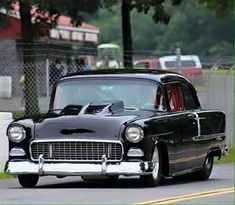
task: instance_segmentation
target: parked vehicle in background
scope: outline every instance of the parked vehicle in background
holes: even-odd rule
[[[35,187],[40,176],[52,175],[57,177],[72,176],[81,176],[83,180],[107,179],[115,182],[119,176],[139,176],[144,186],[156,186],[163,177],[172,177],[183,174],[191,173],[194,178],[200,180],[208,180],[212,170],[214,157],[220,157],[228,151],[225,142],[225,113],[217,110],[208,110],[202,109],[195,88],[186,78],[178,74],[163,70],[111,69],[107,70],[84,71],[63,77],[53,86],[49,112],[43,115],[22,118],[12,122],[7,129],[7,135],[9,139],[9,159],[6,165],[6,171],[17,175],[20,184],[24,187]]]
[[[161,65],[161,69],[166,70],[174,71],[179,73],[188,78],[192,83],[196,84],[200,84],[203,82],[202,67],[199,57],[196,55],[182,55],[180,56],[181,62],[180,60],[181,65],[179,69],[177,67],[177,56],[173,55],[171,56],[164,56],[159,58],[159,64]]]
[[[100,44],[97,48],[98,49],[97,52],[98,53],[97,57],[97,61],[96,65],[97,69],[99,69],[120,68],[121,66],[121,49],[119,45],[108,43],[104,44]]]
[[[199,57],[196,55],[182,55],[180,56],[181,62],[180,60],[181,64],[180,69],[177,69],[177,57],[176,55],[172,55],[170,56],[166,56],[160,57],[157,59],[144,59],[136,61],[134,63],[135,68],[157,69],[174,71],[179,73],[188,78],[191,82],[196,83],[201,83],[202,81],[202,66]]]
[[[158,59],[142,59],[144,60],[139,60],[134,62],[134,67],[137,69],[144,69],[142,68],[149,69],[160,69],[160,64]]]

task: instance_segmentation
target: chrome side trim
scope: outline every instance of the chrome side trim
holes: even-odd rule
[[[200,110],[196,112],[199,113],[207,113],[220,112],[224,114],[227,114],[223,111],[219,110]]]
[[[193,141],[203,141],[210,140],[214,139],[218,141],[222,141],[225,136],[225,133],[218,133],[216,134],[202,135],[197,136],[193,137]]]
[[[200,119],[197,113],[195,112],[192,113],[196,116],[195,120],[196,118],[198,131],[198,136],[201,136],[201,132]]]
[[[220,112],[225,114],[225,112],[218,110],[198,110],[194,112],[187,111],[175,113],[168,113],[164,115],[153,117],[157,119],[161,118],[162,119],[174,116],[178,116],[183,115],[189,113],[187,114],[194,113],[192,114],[203,113],[207,113]]]

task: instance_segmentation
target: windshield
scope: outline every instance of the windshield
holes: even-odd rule
[[[113,101],[122,100],[125,107],[132,107],[140,109],[154,109],[154,101],[158,87],[154,82],[135,79],[116,79],[108,78],[110,79],[101,78],[97,79],[93,78],[85,78],[81,79],[77,79],[66,81],[64,81],[57,85],[54,100],[52,106],[52,110],[62,109],[68,105],[86,105],[92,102]]]

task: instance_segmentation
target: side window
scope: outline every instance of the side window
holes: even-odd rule
[[[189,86],[190,85],[188,85],[185,83],[182,84],[182,89],[184,100],[185,109],[188,110],[192,110],[198,108],[198,106],[194,96],[194,94],[191,90]]]
[[[175,84],[171,85],[168,85],[167,88],[168,98],[169,104],[171,111],[179,111],[184,109],[184,105],[183,104],[181,88],[179,84]]]
[[[155,101],[155,109],[159,110],[160,111],[165,111],[167,110],[166,106],[166,102],[162,91],[160,88],[158,88]]]

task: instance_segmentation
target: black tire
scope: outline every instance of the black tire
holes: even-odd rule
[[[203,165],[203,168],[195,173],[195,176],[197,180],[207,180],[210,176],[212,171],[214,160],[213,156],[209,154],[208,154]]]
[[[148,187],[154,187],[158,185],[161,179],[162,165],[161,152],[158,150],[161,150],[156,145],[153,152],[152,161],[154,165],[153,172],[149,175],[144,175],[140,176],[141,183],[145,186]]]
[[[18,180],[21,186],[25,188],[31,188],[35,187],[39,179],[39,175],[18,175]]]

